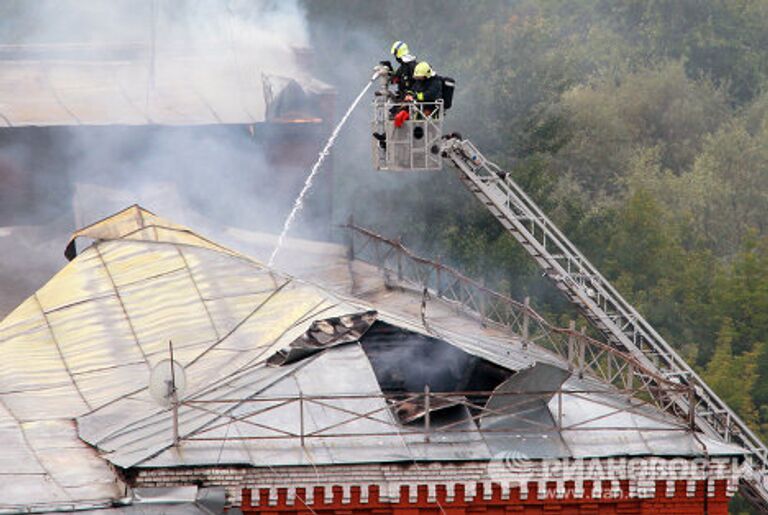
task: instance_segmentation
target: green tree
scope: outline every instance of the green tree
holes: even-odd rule
[[[697,82],[687,78],[680,62],[668,62],[629,74],[620,81],[604,78],[574,87],[562,95],[562,107],[567,114],[572,125],[570,141],[556,154],[557,167],[565,173],[575,176],[587,191],[612,194],[620,192],[634,155],[644,149],[653,148],[657,151],[660,166],[679,174],[687,170],[698,154],[704,137],[715,130],[728,116],[728,105],[722,93],[706,82]]]
[[[702,190],[703,195],[698,199],[699,205],[688,206],[694,214],[693,228],[702,239],[708,240],[708,244],[722,255],[732,255],[737,251],[741,242],[752,229],[763,235],[768,227],[768,174],[764,173],[768,165],[768,134],[762,130],[755,136],[751,135],[742,121],[737,121],[724,127],[716,133],[704,139],[704,146],[693,167],[690,178],[692,182],[709,186]]]
[[[616,223],[616,230],[607,244],[608,253],[611,257],[605,264],[606,271],[617,280],[626,291],[643,291],[654,285],[667,274],[667,270],[675,266],[680,261],[680,249],[675,245],[674,229],[666,223],[666,214],[654,197],[646,190],[640,189],[630,194],[624,206],[620,209]]]
[[[768,27],[764,22],[768,13],[768,2],[762,0],[635,0],[602,0],[601,11],[611,18],[620,32],[626,35],[627,39],[644,50],[645,58],[648,63],[668,58],[684,60],[688,74],[692,79],[711,78],[718,84],[726,86],[734,100],[739,103],[746,103],[760,92],[768,72],[768,55],[764,50],[768,41]]]
[[[757,379],[756,363],[755,361],[762,349],[757,349],[739,356],[733,356],[732,344],[736,331],[731,320],[725,318],[719,332],[714,354],[704,370],[703,377],[710,387],[735,411],[749,424],[754,427],[757,423],[757,412],[750,393]]]

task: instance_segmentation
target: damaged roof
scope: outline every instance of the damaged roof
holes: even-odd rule
[[[107,505],[125,493],[115,469],[231,464],[259,466],[339,464],[369,462],[486,460],[502,452],[517,451],[530,458],[647,455],[671,456],[744,455],[743,449],[689,432],[670,416],[632,403],[631,398],[594,379],[574,377],[560,357],[503,330],[483,326],[437,301],[430,305],[429,328],[419,314],[419,297],[385,288],[372,267],[356,263],[358,292],[355,296],[281,273],[136,206],[75,233],[66,253],[73,260],[0,323],[0,441],[7,450],[0,458],[0,473],[14,477],[0,484],[0,510],[15,506]],[[502,372],[483,398],[497,415],[477,424],[478,401],[457,388],[433,407],[434,435],[424,438],[425,408],[396,385],[427,384],[422,376],[410,377],[406,366],[382,358],[391,349],[432,349],[421,365],[473,383],[466,362]],[[184,368],[186,387],[179,393],[177,446],[173,429],[174,410],[156,401],[149,391],[150,372],[169,358],[169,341],[176,361]],[[343,285],[342,276],[331,274],[341,261],[333,260],[331,267],[315,267],[315,273]],[[77,255],[74,239],[93,241]],[[402,418],[396,407],[424,412]],[[511,392],[530,400],[522,403],[506,400]]]
[[[310,76],[294,61],[293,48],[223,48],[213,45],[204,51],[197,49],[173,49],[156,53],[154,65],[147,56],[148,49],[111,58],[112,48],[101,49],[102,58],[40,58],[46,54],[46,48],[36,48],[33,58],[2,59],[3,74],[0,78],[0,127],[49,126],[164,125],[248,124],[264,122],[267,115],[267,99],[277,98],[282,90],[273,90],[277,85],[292,84],[309,93],[329,93],[333,88]],[[24,46],[10,49],[10,53],[23,55],[28,49]],[[51,44],[47,51],[55,57],[60,47]],[[0,57],[9,51],[6,45]],[[79,49],[83,54],[89,49]]]

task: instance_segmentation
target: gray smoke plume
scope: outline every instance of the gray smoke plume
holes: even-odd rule
[[[277,233],[303,178],[300,170],[290,169],[295,178],[277,176],[267,157],[269,138],[257,130],[254,136],[246,125],[183,126],[174,127],[153,125],[101,127],[87,126],[31,127],[0,129],[0,248],[4,256],[0,271],[0,316],[8,312],[64,265],[63,248],[71,231],[136,203],[174,221],[191,226],[214,237],[227,226]],[[70,62],[96,71],[104,69],[102,80],[108,81],[113,64],[134,60],[150,70],[136,87],[143,93],[138,109],[175,103],[159,96],[165,84],[181,84],[178,96],[194,94],[183,86],[189,69],[200,75],[218,73],[205,67],[219,61],[238,63],[241,74],[237,84],[225,84],[226,90],[212,93],[221,96],[261,95],[261,73],[309,78],[309,71],[294,58],[294,50],[308,44],[304,12],[296,1],[252,2],[242,0],[181,2],[165,0],[38,0],[4,2],[0,9],[0,66],[10,70],[33,62],[44,71]],[[315,227],[303,228],[299,219],[298,234],[312,233]]]

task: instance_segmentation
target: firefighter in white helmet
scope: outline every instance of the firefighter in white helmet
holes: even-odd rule
[[[394,98],[394,102],[412,101],[413,97],[413,75],[417,62],[416,57],[411,54],[408,45],[403,41],[398,40],[393,43],[390,52],[393,56],[399,65],[397,69],[390,74],[390,81],[397,89]],[[390,115],[396,119],[396,127],[401,126],[404,120],[403,115],[407,115],[407,108],[397,107],[393,107],[390,111]],[[373,137],[378,141],[381,148],[386,148],[386,134],[374,132]],[[392,71],[392,65],[387,61],[383,61],[379,64]],[[396,117],[400,114],[400,118]]]
[[[402,41],[395,41],[391,48],[391,53],[399,65],[392,75],[391,80],[392,84],[397,86],[396,99],[401,102],[412,89],[413,85],[413,75],[417,62],[416,57],[411,54],[408,45]]]

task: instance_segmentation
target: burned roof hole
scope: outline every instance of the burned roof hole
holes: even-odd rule
[[[426,409],[424,395],[413,395],[423,393],[428,385],[431,394],[429,410],[432,424],[450,423],[458,418],[467,416],[467,409],[473,416],[484,406],[493,390],[512,375],[511,371],[462,350],[440,339],[412,332],[381,321],[376,321],[359,341],[372,366],[382,392],[386,395],[394,413],[402,423],[414,423],[423,419]]]
[[[283,366],[299,361],[335,346],[356,342],[371,326],[379,314],[375,311],[371,310],[363,312],[347,314],[343,316],[317,320],[313,321],[307,330],[293,341],[289,346],[279,350],[269,357],[266,362],[270,366]]]

